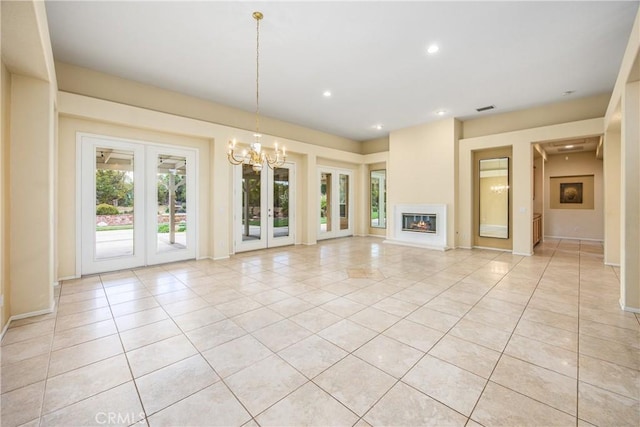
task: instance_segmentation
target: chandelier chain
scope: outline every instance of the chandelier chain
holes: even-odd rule
[[[260,126],[259,119],[259,115],[260,111],[259,106],[259,35],[260,19],[256,17],[256,133],[260,133],[259,124]]]

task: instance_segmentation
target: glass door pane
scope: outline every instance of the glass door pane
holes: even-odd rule
[[[372,170],[370,173],[370,226],[374,228],[386,228],[386,170]]]
[[[156,238],[156,249],[158,253],[185,249],[187,245],[187,161],[186,157],[164,154],[157,154],[156,159],[156,193],[155,214],[157,218],[157,226],[155,230]]]
[[[261,173],[256,173],[249,164],[242,164],[242,241],[253,241],[261,239],[262,214]]]
[[[349,175],[341,174],[339,176],[339,195],[340,217],[340,230],[345,230],[349,229],[349,209],[350,205],[349,196]]]
[[[134,151],[97,146],[95,150],[95,218],[94,222],[95,240],[95,260],[132,256],[134,252],[134,167]]]
[[[320,179],[320,232],[330,232],[332,228],[332,174],[327,172],[321,172]]]
[[[273,171],[273,197],[272,218],[273,238],[286,237],[290,236],[289,221],[289,209],[290,185],[289,168],[275,168]]]
[[[147,261],[148,265],[196,258],[196,234],[197,229],[195,196],[196,192],[196,164],[197,152],[188,149],[163,147],[147,147],[146,152],[147,171],[146,175],[147,207],[146,229]]]
[[[80,209],[81,217],[79,223],[80,245],[78,249],[78,274],[92,274],[141,266],[145,264],[145,201],[144,178],[145,164],[144,149],[142,145],[106,138],[83,135],[79,141],[80,167]]]

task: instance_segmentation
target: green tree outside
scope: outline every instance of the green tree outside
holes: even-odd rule
[[[96,203],[123,206],[129,207],[133,206],[133,191],[134,187],[132,178],[128,172],[108,169],[100,169],[96,171]]]

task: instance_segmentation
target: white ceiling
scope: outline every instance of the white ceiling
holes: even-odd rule
[[[260,28],[260,114],[357,140],[374,139],[396,129],[440,119],[434,112],[446,109],[446,117],[470,118],[492,113],[476,113],[475,108],[494,104],[498,113],[612,91],[639,1],[537,2],[334,2],[90,1],[84,2],[46,1],[54,57],[58,60],[250,111],[255,110],[255,22],[251,15],[255,9],[265,13]],[[441,49],[436,55],[428,55],[425,48],[436,42]],[[322,97],[325,90],[333,92],[330,98]],[[576,91],[568,96],[561,95],[566,91]],[[373,128],[382,123],[383,130]]]

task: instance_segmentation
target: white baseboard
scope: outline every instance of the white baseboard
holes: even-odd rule
[[[9,320],[9,323],[14,320],[18,320],[26,318],[33,317],[41,315],[48,314],[52,313],[54,311],[55,303],[51,306],[52,307],[46,309],[30,312],[17,315],[11,316]]]
[[[603,239],[585,238],[581,237],[577,237],[557,236],[549,236],[545,235],[542,239],[548,239],[569,240],[577,240],[588,241],[599,242],[603,243],[604,241]]]
[[[622,310],[625,311],[633,313],[640,314],[640,308],[629,307],[624,305],[621,299],[619,302],[619,303]]]
[[[207,257],[207,258],[212,260],[214,261],[221,260],[225,260],[230,258],[230,255],[226,255],[228,256],[217,257],[213,258],[214,257]]]
[[[71,276],[67,276],[58,278],[58,282],[57,283],[68,280],[72,280],[81,278],[81,276],[73,275]]]
[[[526,257],[533,256],[534,254],[533,252],[525,253],[516,252],[512,252],[513,255],[524,256],[528,256]]]
[[[474,246],[471,248],[475,249],[492,250],[492,251],[507,252],[512,253],[512,250],[499,248],[490,247],[478,246]]]
[[[619,267],[622,266],[618,263],[613,263],[605,262],[604,265],[614,267]]]
[[[8,329],[10,322],[11,324],[11,319],[9,319],[9,320],[5,325],[0,335],[0,341],[2,340],[5,334]]]
[[[8,329],[12,321],[17,320],[28,318],[51,313],[54,311],[55,301],[51,307],[46,309],[15,315],[10,317],[7,323],[4,327],[0,336],[0,341],[4,336],[4,335]]]
[[[382,243],[411,247],[426,249],[432,250],[445,251],[452,249],[446,246],[440,246],[426,245],[414,243],[393,239],[385,239]]]

